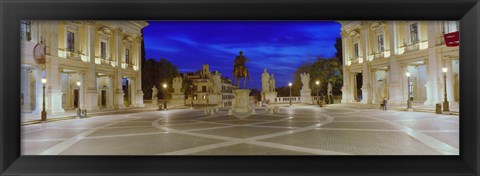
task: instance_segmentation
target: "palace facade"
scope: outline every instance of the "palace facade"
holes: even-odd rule
[[[217,105],[221,107],[227,107],[232,106],[232,102],[235,97],[234,93],[232,91],[238,87],[232,84],[232,80],[221,76],[221,73],[217,71],[211,72],[208,64],[203,64],[203,70],[193,73],[186,73],[182,75],[185,80],[191,80],[194,89],[193,95],[187,95],[186,105],[189,105],[193,98],[193,103],[198,105],[199,104],[207,105],[208,104],[212,105]]]
[[[129,107],[143,107],[143,93],[141,87],[141,29],[149,24],[144,21],[21,21],[21,108],[23,113],[40,113],[42,109],[42,78],[46,78],[46,110],[50,113],[62,112],[80,107],[88,110],[111,109],[119,109]],[[45,64],[36,64],[34,57],[34,49],[40,43],[45,46]]]
[[[459,31],[459,21],[341,21],[341,29],[343,56],[343,72],[342,103],[360,102],[366,104],[379,103],[385,96],[390,104],[406,104],[408,97],[413,97],[413,102],[422,103],[426,105],[433,105],[444,101],[444,78],[443,67],[447,68],[446,77],[446,89],[448,101],[452,104],[458,104],[459,100],[459,47],[447,47],[444,42],[443,34]],[[408,71],[410,77],[405,76]]]

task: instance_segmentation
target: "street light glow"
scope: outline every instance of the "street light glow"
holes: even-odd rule
[[[290,81],[288,85],[291,86],[292,86],[292,83]]]
[[[76,86],[78,86],[82,85],[81,84],[80,80],[79,82],[78,80],[76,84],[78,85]]]
[[[443,73],[445,73],[449,70],[445,67],[442,69]]]
[[[316,81],[316,85],[319,85],[320,82],[318,81]]]
[[[42,77],[41,81],[44,85],[47,81],[47,79],[43,78]]]
[[[167,84],[165,82],[163,85],[163,88],[167,88]]]
[[[411,73],[410,75],[410,72],[406,72],[406,76],[409,77],[410,77]]]

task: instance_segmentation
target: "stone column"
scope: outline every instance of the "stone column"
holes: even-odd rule
[[[428,34],[428,60],[428,64],[426,65],[427,69],[427,81],[426,85],[427,95],[427,99],[425,103],[423,104],[428,105],[434,105],[439,102],[439,95],[438,91],[443,90],[442,88],[438,86],[439,82],[439,75],[438,71],[442,72],[441,71],[441,67],[439,70],[437,59],[437,56],[435,47],[436,43],[436,37],[435,28],[432,24],[427,26]]]
[[[356,103],[358,100],[358,91],[357,78],[357,74],[359,74],[355,72],[353,73],[352,74],[352,79],[351,79],[353,87],[352,85],[352,94],[353,96],[352,103],[354,99]]]
[[[136,64],[138,68],[135,79],[136,95],[136,100],[135,107],[145,107],[144,103],[143,102],[143,98],[144,94],[142,88],[142,79],[141,72],[142,68],[141,59],[141,42],[143,39],[142,37],[138,37],[136,41],[136,55],[135,64]]]
[[[378,70],[374,69],[371,69],[371,74],[370,72],[371,78],[370,76],[372,86],[371,87],[371,92],[369,104],[376,103],[377,103],[378,99],[377,100],[378,94],[377,96],[378,90],[376,75],[376,71]]]
[[[347,66],[343,66],[343,80],[342,93],[342,98],[341,103],[346,103],[350,102],[350,80],[349,82],[350,77],[348,68],[345,67]]]
[[[390,69],[389,74],[390,80],[388,85],[389,95],[389,104],[395,105],[399,105],[403,102],[404,102],[402,93],[402,89],[401,80],[404,73],[401,73],[401,70],[399,65],[396,59],[396,54],[398,47],[398,39],[397,34],[398,36],[397,22],[393,21],[389,21],[388,23],[389,41],[390,50],[389,67]]]
[[[84,75],[85,74],[81,72],[77,72],[77,76],[78,80],[81,84],[78,88],[79,88],[79,104],[81,109],[85,109],[87,103],[85,97],[85,90],[88,85],[87,86],[87,82],[85,82]]]
[[[46,47],[47,45],[47,50],[49,50],[49,52],[47,51],[49,55],[57,57],[58,55],[58,37],[59,33],[58,28],[58,21],[47,21],[46,24],[46,29],[47,27],[45,39],[47,42]]]
[[[402,97],[403,101],[402,104],[406,104],[406,103],[408,99],[409,92],[408,91],[408,83],[409,85],[408,80],[409,79],[406,75],[407,70],[408,72],[408,65],[402,64],[401,66],[402,74],[403,72],[402,77]],[[412,77],[413,74],[412,73],[410,77]]]
[[[47,77],[46,92],[47,96],[46,100],[46,105],[47,111],[51,113],[55,113],[64,112],[64,110],[62,106],[62,95],[63,93],[61,89],[61,77],[59,69],[58,57],[47,57],[46,70],[46,79]]]
[[[371,77],[370,65],[366,62],[364,62],[363,65],[362,83],[363,83],[361,90],[362,90],[362,99],[361,103],[366,104],[371,104],[372,102],[372,89],[371,85],[373,80],[370,79]]]
[[[35,67],[36,77],[36,83],[35,88],[36,86],[35,94],[36,98],[34,99],[36,100],[35,104],[35,108],[33,112],[32,113],[36,114],[40,114],[42,110],[43,92],[42,85],[43,87],[41,80],[43,77],[43,68],[39,67],[37,67],[36,69]]]
[[[115,29],[114,32],[114,51],[113,58],[114,56],[116,62],[116,66],[114,76],[114,84],[115,88],[114,95],[115,93],[114,104],[114,108],[118,109],[122,109],[125,108],[124,101],[124,92],[122,88],[122,77],[123,79],[121,64],[121,36],[122,35],[120,29]]]
[[[86,37],[86,52],[88,60],[89,67],[87,72],[86,74],[86,78],[85,85],[86,89],[85,106],[82,107],[88,110],[88,111],[97,110],[99,109],[98,104],[97,78],[96,76],[95,53],[95,27],[93,22],[87,21],[86,24],[86,33],[85,31]]]
[[[21,68],[21,92],[23,95],[23,99],[22,112],[29,112],[31,111],[30,100],[30,80],[29,73],[30,69],[28,68]]]
[[[389,85],[391,81],[390,70],[390,66],[387,66],[387,68],[385,72],[385,84],[384,82],[385,88],[385,97],[388,99],[386,100],[390,99],[390,94]]]

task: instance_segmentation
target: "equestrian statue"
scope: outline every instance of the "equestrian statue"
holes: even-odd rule
[[[234,61],[234,64],[233,77],[236,82],[236,86],[239,87],[239,79],[243,77],[243,81],[244,87],[246,90],[246,79],[247,77],[250,81],[250,76],[246,67],[245,62],[249,62],[251,61],[244,56],[242,51],[240,51],[238,57],[237,55]]]

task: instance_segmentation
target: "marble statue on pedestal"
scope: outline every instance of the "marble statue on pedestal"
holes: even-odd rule
[[[173,84],[172,86],[174,90],[174,94],[179,94],[181,93],[182,83],[182,78],[179,76],[175,77],[173,80]]]
[[[156,105],[158,104],[158,100],[157,93],[158,95],[158,90],[155,85],[152,87],[152,105]]]
[[[312,98],[311,95],[311,90],[309,86],[310,78],[310,74],[308,73],[303,73],[301,74],[300,75],[302,84],[302,88],[300,94],[300,99],[301,103],[313,104]]]
[[[277,92],[275,92],[275,81],[274,76],[272,73],[271,75],[268,73],[266,68],[265,68],[263,73],[262,74],[262,90],[261,95],[262,101],[273,101],[275,100],[277,96]]]
[[[209,84],[210,89],[210,93],[208,96],[207,100],[209,104],[222,104],[222,97],[221,92],[222,88],[221,81],[221,73],[220,73],[217,71],[213,73],[215,74],[211,74],[210,79],[210,86]]]
[[[172,99],[170,105],[173,106],[184,105],[185,103],[185,96],[183,92],[181,92],[182,86],[182,79],[179,75],[172,80],[173,85],[172,86],[174,90],[174,91],[172,94]]]
[[[310,74],[308,73],[304,73],[306,72],[300,74],[301,78],[302,86],[302,90],[306,90],[310,91],[311,90],[309,86],[310,78]]]
[[[212,92],[213,93],[220,93],[221,91],[221,72],[220,74],[217,70],[211,77],[211,87],[210,85]]]
[[[266,68],[265,68],[263,73],[262,74],[262,91],[265,92],[270,92],[270,77],[269,73],[268,73]]]
[[[333,95],[332,90],[333,86],[332,86],[331,82],[329,82],[327,88],[327,94],[328,104],[333,104]]]
[[[155,85],[152,87],[152,99],[157,99],[158,90]]]
[[[275,88],[275,83],[274,74],[272,73],[270,77],[270,92],[275,92],[276,86]]]

